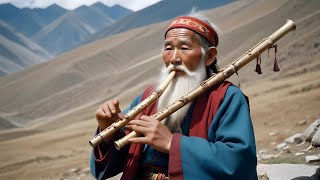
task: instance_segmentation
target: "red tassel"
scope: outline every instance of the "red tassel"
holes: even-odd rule
[[[260,54],[257,58],[257,62],[255,72],[259,73],[257,74],[262,74],[261,65],[261,57]]]
[[[273,71],[276,72],[280,71],[280,70],[277,60],[277,45],[274,45],[275,50],[275,54],[274,58],[275,56],[274,61],[274,66]]]

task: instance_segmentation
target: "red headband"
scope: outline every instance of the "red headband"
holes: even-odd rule
[[[216,32],[209,24],[202,21],[196,18],[188,16],[182,16],[177,18],[170,24],[170,25],[167,29],[165,35],[166,37],[167,32],[172,29],[177,28],[186,28],[191,30],[199,34],[203,37],[210,42],[211,45],[216,47],[218,45],[219,39],[218,41],[218,36]]]

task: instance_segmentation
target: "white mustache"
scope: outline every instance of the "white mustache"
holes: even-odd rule
[[[181,71],[185,73],[189,76],[193,76],[195,73],[190,71],[191,70],[187,70],[189,69],[183,65],[176,65],[170,64],[167,68],[168,73],[170,73],[172,71]]]

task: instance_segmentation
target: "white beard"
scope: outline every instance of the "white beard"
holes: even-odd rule
[[[163,82],[167,77],[169,73],[173,69],[178,69],[185,72],[186,75],[182,76],[175,77],[172,81],[159,99],[158,104],[158,111],[159,111],[166,107],[170,105],[183,96],[187,94],[199,86],[200,82],[202,82],[206,77],[206,70],[204,60],[204,58],[201,58],[201,61],[197,69],[191,72],[187,68],[182,65],[173,67],[173,65],[171,65],[167,68],[164,66],[162,69],[159,82],[158,84]],[[181,126],[182,122],[184,119],[191,104],[190,102],[183,107],[162,121],[170,130],[173,133],[182,133]]]

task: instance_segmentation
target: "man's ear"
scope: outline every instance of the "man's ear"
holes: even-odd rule
[[[217,53],[217,49],[214,47],[210,47],[206,55],[205,64],[206,66],[210,66],[214,61],[216,58]]]

